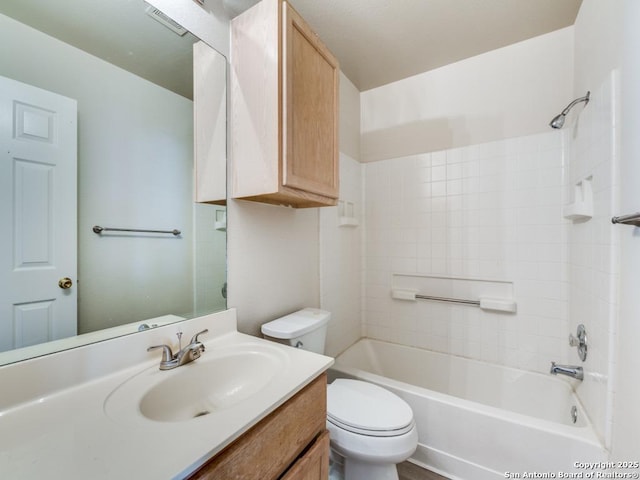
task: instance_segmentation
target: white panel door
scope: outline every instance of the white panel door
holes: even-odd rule
[[[75,335],[77,331],[77,223],[76,218],[77,196],[77,101],[0,76],[0,352]],[[68,288],[62,288],[58,282],[66,276],[73,284]]]

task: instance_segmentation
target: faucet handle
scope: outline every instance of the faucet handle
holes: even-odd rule
[[[585,326],[581,323],[577,328],[576,337],[572,334],[569,335],[569,345],[573,347],[577,347],[579,357],[583,362],[586,360],[588,348],[587,341],[587,336]]]
[[[162,348],[163,349],[162,362],[170,362],[173,358],[173,353],[171,349],[168,345],[157,345],[155,346],[151,346],[147,348],[148,352],[153,350]]]
[[[199,341],[198,339],[199,335],[203,334],[208,333],[208,329],[205,329],[195,334],[190,341],[190,344],[193,344],[198,342]]]

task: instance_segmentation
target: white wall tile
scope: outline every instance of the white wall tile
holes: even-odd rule
[[[573,132],[569,139],[569,159],[568,182],[570,187],[587,177],[591,177],[594,194],[594,217],[586,223],[574,223],[568,231],[569,259],[569,330],[574,333],[578,324],[584,324],[587,330],[589,345],[588,357],[584,365],[585,379],[579,386],[577,391],[600,437],[608,445],[611,438],[607,431],[613,413],[607,410],[607,404],[612,405],[612,390],[610,376],[614,369],[613,361],[614,355],[610,352],[611,334],[617,323],[617,277],[619,242],[616,230],[611,228],[610,219],[616,212],[618,190],[614,188],[617,163],[615,143],[616,133],[613,115],[614,103],[618,101],[614,92],[615,76],[610,74],[599,88],[592,90],[592,101],[580,113],[579,121],[572,128]],[[568,353],[571,363],[581,363],[573,349]]]
[[[384,301],[366,294],[364,323],[366,331],[389,341],[405,341],[430,349],[547,373],[550,360],[565,361],[569,288],[567,284],[567,222],[562,217],[565,156],[561,131],[432,153],[418,161],[413,156],[366,164],[364,168],[367,222],[365,232],[367,254],[364,263],[365,283],[377,282],[376,295],[383,295]],[[408,304],[389,299],[390,282],[382,280],[395,272],[449,275],[509,280],[514,282],[518,311],[516,315],[500,315],[483,312],[471,307],[422,302]],[[386,178],[419,179],[420,186],[415,196],[406,195],[389,210],[387,200],[399,197],[394,190],[399,184],[379,179],[381,171]],[[399,226],[382,220],[389,215],[402,218]],[[420,212],[414,216],[404,216],[403,212]]]
[[[363,285],[362,272],[363,250],[366,249],[370,259],[376,258],[385,259],[391,239],[404,239],[413,232],[404,232],[400,229],[373,230],[371,237],[376,241],[363,243],[362,231],[366,208],[363,208],[362,167],[358,162],[345,154],[340,155],[340,199],[354,203],[356,217],[362,224],[356,228],[338,227],[338,214],[337,207],[319,208],[320,234],[320,307],[333,313],[327,334],[326,351],[328,355],[336,355],[356,341],[362,334],[362,303],[363,298],[375,309],[367,313],[372,326],[381,325],[386,316],[375,311],[384,311],[382,298],[388,296],[388,289],[384,284],[384,277],[375,274],[376,261],[370,260],[372,269],[371,274]],[[372,181],[373,185],[389,185],[376,174],[377,179]],[[380,268],[386,269],[386,263],[380,262]],[[401,244],[397,242],[399,252],[407,252],[399,248]],[[378,307],[376,301],[380,302]]]

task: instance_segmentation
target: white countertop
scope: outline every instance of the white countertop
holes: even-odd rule
[[[256,395],[225,410],[223,415],[209,415],[182,422],[159,422],[140,417],[139,421],[131,422],[105,414],[105,401],[112,392],[129,379],[147,369],[158,370],[160,352],[144,356],[146,360],[116,371],[90,378],[59,388],[50,388],[42,395],[38,394],[21,402],[0,402],[0,477],[9,479],[113,479],[117,478],[156,479],[183,478],[196,470],[209,459],[292,396],[331,365],[333,359],[235,332],[235,311],[232,331],[219,328],[204,342],[206,350],[200,360],[215,349],[268,344],[284,353],[287,359],[276,377]],[[0,371],[0,397],[8,389],[21,388],[37,392],[32,382],[52,383],[41,376],[47,376],[46,369],[26,366],[20,371]],[[143,332],[131,342],[153,344],[141,340]],[[187,365],[168,372],[159,372],[158,376],[190,367]],[[81,369],[85,366],[80,362],[67,368]],[[191,336],[191,329],[184,325],[185,337]],[[61,367],[56,358],[51,368]],[[4,380],[10,380],[12,385],[8,387]]]

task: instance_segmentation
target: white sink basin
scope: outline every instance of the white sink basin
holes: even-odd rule
[[[287,361],[287,355],[280,350],[269,345],[247,344],[224,348],[207,349],[199,359],[186,365],[167,371],[160,371],[157,366],[147,369],[126,381],[110,394],[105,403],[105,411],[109,417],[117,421],[129,422],[144,419],[157,422],[184,422],[222,412],[236,406],[260,393],[283,369]]]

